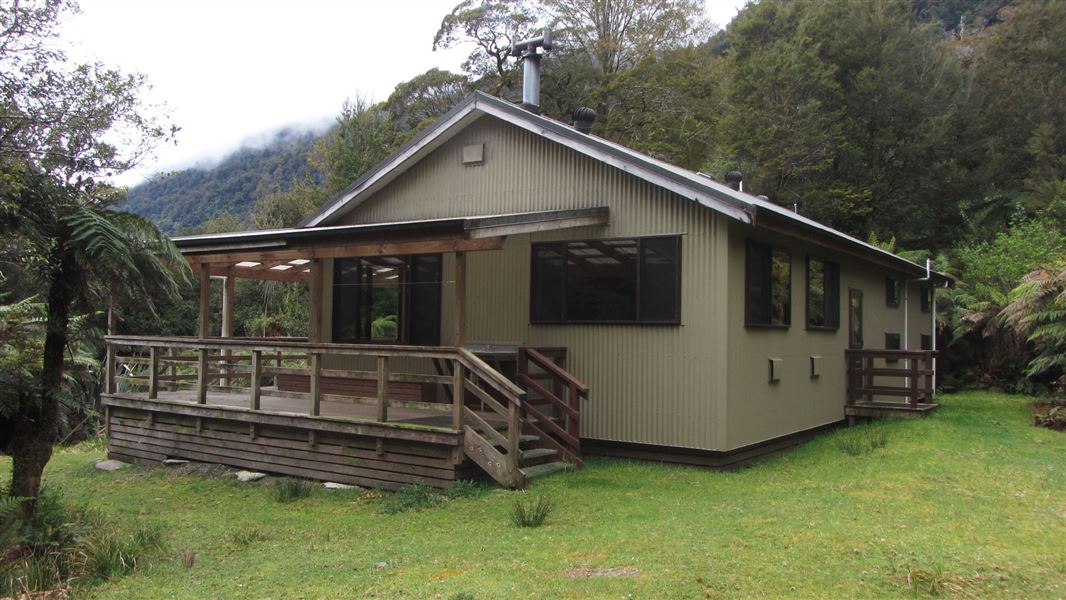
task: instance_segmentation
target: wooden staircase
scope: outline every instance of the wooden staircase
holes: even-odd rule
[[[580,456],[580,400],[588,397],[588,387],[568,373],[561,363],[565,360],[565,349],[549,349],[519,348],[515,383],[467,350],[460,350],[461,366],[451,373],[453,394],[463,394],[461,415],[464,434],[463,455],[477,464],[500,484],[510,488],[522,488],[532,479],[583,466]]]

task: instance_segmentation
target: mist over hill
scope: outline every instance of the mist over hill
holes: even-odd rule
[[[321,134],[287,128],[274,133],[265,145],[238,149],[212,165],[198,166],[171,172],[158,174],[151,179],[130,189],[123,208],[151,220],[167,233],[176,233],[193,228],[225,212],[243,218],[257,199],[270,192],[287,189],[294,179],[309,175],[312,171],[308,162],[308,155],[315,141]]]

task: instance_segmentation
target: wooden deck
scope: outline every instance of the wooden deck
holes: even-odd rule
[[[370,346],[245,339],[144,338],[109,336],[106,387],[102,397],[109,437],[109,455],[120,460],[154,463],[173,458],[228,465],[277,474],[387,489],[418,483],[446,489],[459,479],[490,477],[506,487],[522,487],[531,478],[581,464],[579,432],[580,399],[588,396],[588,388],[568,374],[558,362],[531,348],[519,350],[523,379],[534,391],[532,395],[467,350],[447,347]],[[331,355],[357,356],[378,368],[361,372],[322,368],[323,359]],[[399,359],[407,372],[392,372],[389,359]],[[427,361],[421,368],[411,368],[418,360]]]
[[[845,414],[850,423],[859,418],[917,418],[933,412],[939,406],[933,401],[936,351],[924,351],[861,349],[850,349],[845,352],[847,367],[847,384],[845,404]]]

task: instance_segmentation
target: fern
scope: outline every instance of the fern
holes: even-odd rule
[[[10,496],[0,491],[0,557],[4,554],[6,550],[22,541],[21,531],[23,522],[15,516],[20,506],[30,498],[24,497]]]
[[[1027,366],[1026,375],[1032,377],[1057,370],[1066,370],[1066,261],[1061,260],[1050,267],[1038,269],[1025,276],[1020,284],[1013,289],[1009,297],[1010,301],[996,317],[996,322],[1010,328],[1033,344],[1035,355]]]

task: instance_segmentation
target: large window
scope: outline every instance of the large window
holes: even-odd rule
[[[849,347],[856,349],[860,349],[864,346],[863,323],[863,291],[858,289],[849,288]]]
[[[791,257],[789,251],[755,242],[749,240],[747,244],[745,294],[745,325],[751,327],[788,327],[791,323]]]
[[[531,298],[531,321],[535,323],[560,323],[567,322],[660,323],[675,324],[680,322],[680,236],[616,239],[540,243],[532,245]]]
[[[840,294],[839,285],[839,265],[817,257],[807,256],[807,284],[806,305],[807,329],[816,329],[835,330],[839,329],[840,313],[839,298]]]
[[[439,343],[440,321],[440,287],[441,255],[418,255],[414,256],[372,257],[335,260],[333,290],[333,342],[435,345]]]

